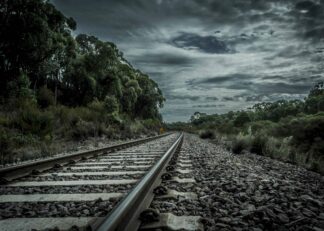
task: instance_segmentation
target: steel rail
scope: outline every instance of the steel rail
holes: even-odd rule
[[[108,153],[108,152],[117,150],[133,146],[157,139],[171,134],[170,132],[165,134],[159,135],[151,137],[140,139],[106,147],[98,149],[88,151],[84,151],[66,155],[43,159],[42,160],[30,162],[23,164],[12,166],[0,169],[0,182],[9,182],[18,178],[26,176],[34,172],[38,172],[50,169],[54,167],[59,167],[66,164],[86,158],[89,158]]]
[[[150,204],[154,196],[153,191],[154,188],[161,183],[161,176],[165,171],[167,165],[176,151],[181,145],[183,138],[182,132],[180,135],[170,148],[167,151],[134,188],[132,190],[108,215],[107,217],[93,225],[93,230],[102,231],[129,231],[136,230],[140,227],[140,222],[139,217],[142,211],[146,209]]]

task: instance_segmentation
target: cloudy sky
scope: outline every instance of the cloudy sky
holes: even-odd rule
[[[53,0],[52,2],[67,16],[73,17],[78,23],[77,33],[86,33],[116,43],[126,58],[135,67],[146,73],[159,84],[167,100],[161,112],[165,121],[187,121],[195,111],[211,113],[222,113],[232,110],[240,110],[262,101],[272,101],[280,99],[303,99],[313,84],[323,79],[324,57],[324,0],[303,1],[293,0]]]

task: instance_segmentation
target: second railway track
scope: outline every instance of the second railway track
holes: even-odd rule
[[[68,164],[61,164],[63,160],[58,160],[54,168],[49,168],[42,172],[34,171],[27,173],[31,166],[25,166],[25,171],[18,168],[7,172],[2,170],[1,175],[7,179],[15,179],[0,186],[0,230],[89,230],[136,230],[140,224],[138,217],[143,210],[150,205],[153,195],[152,191],[160,182],[159,180],[170,160],[175,160],[173,155],[180,146],[183,138],[181,134],[171,134],[133,146],[127,148],[119,146],[123,150],[113,151],[108,154],[106,150],[89,157],[85,152],[83,157],[79,155],[79,161],[70,160]],[[44,168],[46,164],[40,162],[40,169]],[[17,175],[24,175],[18,179]]]

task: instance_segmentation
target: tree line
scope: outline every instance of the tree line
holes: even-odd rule
[[[168,125],[169,129],[179,129],[199,133],[201,137],[214,139],[224,144],[235,153],[240,153],[248,151],[301,165],[313,170],[324,173],[324,134],[323,130],[324,124],[324,82],[318,82],[310,91],[307,97],[303,100],[279,100],[275,102],[261,102],[254,105],[248,109],[234,112],[234,110],[224,114],[214,114],[210,115],[197,112],[193,115],[188,123],[176,123]]]
[[[66,17],[49,2],[40,0],[3,0],[0,6],[0,19],[1,23],[0,34],[0,71],[1,75],[0,90],[0,96],[3,103],[10,98],[19,97],[35,97],[41,107],[59,104],[71,106],[84,106],[95,100],[103,101],[110,105],[109,111],[117,111],[128,114],[133,117],[150,118],[159,118],[158,106],[162,106],[164,99],[156,83],[146,75],[135,69],[125,60],[114,43],[102,41],[95,37],[83,34],[73,37],[70,33],[76,29],[76,22],[71,18]]]
[[[111,42],[101,40],[92,35],[80,34],[74,37],[73,32],[76,28],[77,24],[73,18],[67,17],[58,10],[49,1],[37,0],[1,0],[0,5],[0,132],[0,146],[19,146],[46,140],[51,140],[61,137],[71,137],[77,139],[93,136],[103,133],[111,135],[122,130],[126,134],[138,133],[144,129],[153,130],[160,128],[162,119],[159,110],[165,100],[157,84],[145,74],[135,68],[123,57],[123,53]]]

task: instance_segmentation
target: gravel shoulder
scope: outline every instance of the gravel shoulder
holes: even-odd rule
[[[306,170],[300,167],[278,161],[265,157],[252,154],[235,155],[219,146],[190,134],[186,134],[182,149],[189,151],[193,165],[193,174],[197,183],[192,189],[198,196],[198,202],[192,202],[190,207],[196,206],[196,210],[202,218],[206,230],[309,230],[319,231],[324,230],[324,176]]]

